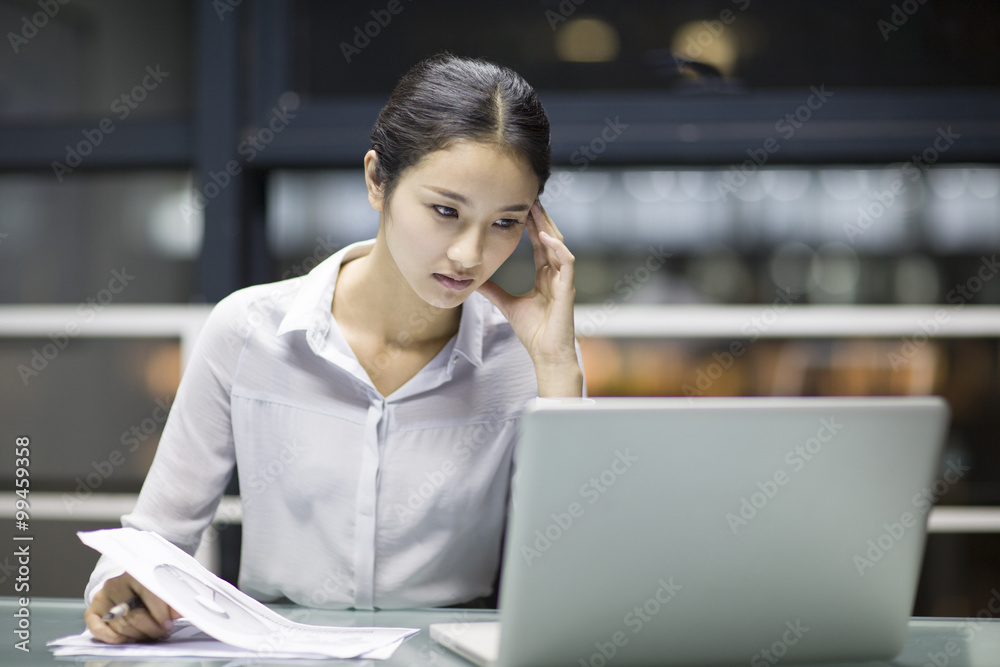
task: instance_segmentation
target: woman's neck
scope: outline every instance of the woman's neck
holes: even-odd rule
[[[421,299],[412,289],[399,271],[382,239],[378,239],[370,253],[341,265],[333,298],[332,311],[338,325],[356,331],[362,331],[375,342],[387,345],[396,344],[406,347],[450,339],[457,332],[461,316],[461,307],[444,309],[434,306]]]

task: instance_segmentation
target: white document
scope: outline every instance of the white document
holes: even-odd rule
[[[149,659],[186,658],[233,659],[239,661],[228,665],[248,664],[259,665],[261,658],[279,660],[309,658],[299,653],[270,653],[264,656],[254,651],[226,644],[211,637],[182,618],[175,620],[173,630],[167,638],[151,643],[135,643],[116,645],[107,644],[95,639],[88,629],[82,633],[51,640],[47,644],[55,657],[96,657]],[[369,660],[351,660],[352,667],[374,666],[373,659],[388,659],[404,639],[364,655]]]
[[[363,628],[307,625],[288,620],[207,570],[191,556],[155,533],[126,528],[77,533],[84,543],[109,557],[147,588],[179,613],[193,626],[216,640],[249,651],[256,656],[330,658],[387,658],[408,637],[417,633],[418,629],[377,627]],[[117,651],[118,647],[140,648],[137,644],[103,646]]]
[[[166,658],[171,657],[233,658],[253,658],[256,654],[251,650],[237,647],[223,643],[206,634],[183,618],[175,620],[173,629],[168,638],[150,643],[134,643],[117,645],[107,644],[95,639],[88,629],[78,635],[73,635],[53,640],[47,644],[56,657],[81,656]],[[274,653],[267,657],[277,659],[300,657],[300,654],[286,654]]]

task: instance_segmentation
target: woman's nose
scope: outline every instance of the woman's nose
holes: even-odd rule
[[[448,257],[465,269],[472,268],[482,263],[483,255],[483,235],[479,229],[471,228],[462,232],[453,242],[448,251]]]

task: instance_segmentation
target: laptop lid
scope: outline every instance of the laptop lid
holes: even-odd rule
[[[948,405],[937,397],[862,398],[600,398],[566,403],[539,401],[524,414],[500,595],[502,629],[498,664],[508,667],[647,665],[748,664],[890,658],[901,650],[914,599],[923,553],[929,490],[935,479],[948,421]]]

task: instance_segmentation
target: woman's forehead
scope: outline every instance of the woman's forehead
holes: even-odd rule
[[[418,186],[444,188],[462,195],[462,190],[474,190],[490,189],[503,192],[508,198],[512,196],[533,200],[538,188],[538,180],[526,159],[515,152],[493,144],[462,141],[428,154],[403,176]]]

